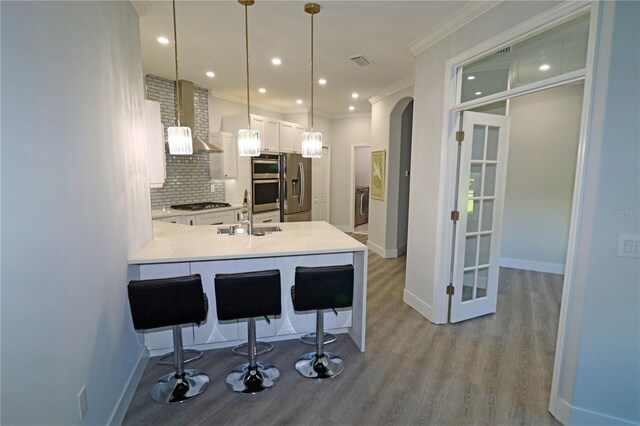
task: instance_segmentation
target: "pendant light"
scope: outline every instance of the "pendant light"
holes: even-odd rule
[[[249,156],[254,157],[260,155],[260,134],[258,130],[251,130],[250,105],[249,72],[249,55],[248,32],[248,6],[254,5],[254,0],[238,0],[239,3],[245,7],[245,37],[246,59],[246,78],[247,100],[247,116],[248,124],[246,129],[242,129],[238,131],[238,154],[241,156]]]
[[[185,126],[181,126],[180,97],[178,70],[178,61],[177,38],[176,21],[175,0],[172,1],[173,8],[174,43],[175,70],[176,72],[176,93],[175,97],[176,101],[177,121],[177,127],[168,127],[168,135],[169,153],[173,155],[189,155],[193,154],[193,146],[191,133],[191,129]]]
[[[311,122],[310,131],[302,133],[302,156],[306,158],[320,158],[322,155],[322,134],[319,132],[315,132],[313,128],[314,118],[313,110],[314,104],[313,90],[314,86],[314,69],[313,60],[314,56],[313,31],[314,28],[313,23],[314,15],[320,12],[320,6],[315,3],[307,3],[304,7],[305,12],[311,15],[311,118],[310,116]]]

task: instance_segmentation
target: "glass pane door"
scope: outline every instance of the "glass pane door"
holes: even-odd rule
[[[455,322],[494,312],[496,306],[499,265],[500,233],[503,198],[506,175],[508,117],[471,112],[465,112],[463,116],[465,136],[461,149],[459,173],[458,208],[460,214],[457,229],[454,254],[453,282],[455,289],[452,306],[451,319]]]

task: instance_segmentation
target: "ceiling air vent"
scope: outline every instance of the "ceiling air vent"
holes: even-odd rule
[[[372,62],[362,55],[358,55],[358,56],[351,57],[350,60],[354,62],[356,64],[362,67],[372,64]]]
[[[510,46],[507,47],[502,49],[496,52],[497,53],[499,54],[508,53],[510,52],[511,48]]]

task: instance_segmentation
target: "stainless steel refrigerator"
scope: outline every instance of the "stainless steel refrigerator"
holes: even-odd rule
[[[281,221],[286,222],[294,222],[311,221],[311,207],[312,203],[311,188],[312,164],[310,158],[303,158],[301,154],[281,154],[281,165],[280,169],[281,173],[281,190],[282,194],[281,199]]]

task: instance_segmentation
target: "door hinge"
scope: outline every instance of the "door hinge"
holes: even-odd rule
[[[451,211],[451,220],[454,221],[458,221],[459,219],[460,214],[459,211]]]
[[[461,142],[464,141],[465,136],[465,132],[463,131],[457,131],[456,134],[456,140],[457,142]]]
[[[446,288],[446,294],[450,296],[453,296],[455,293],[455,289],[452,283],[450,283]]]

